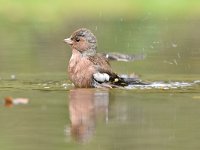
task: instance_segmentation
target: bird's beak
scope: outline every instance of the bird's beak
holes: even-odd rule
[[[72,45],[73,44],[73,40],[72,42],[71,38],[66,38],[68,39],[64,39],[64,43],[65,41],[68,45]]]

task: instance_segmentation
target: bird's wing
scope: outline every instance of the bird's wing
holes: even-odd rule
[[[96,71],[93,75],[93,77],[94,81],[101,84],[104,83],[108,83],[114,85],[126,86],[127,84],[128,83],[124,82],[123,78],[119,77],[116,73],[112,72],[111,66],[110,65],[107,59],[103,56],[99,54],[96,54],[96,55],[88,57],[89,61],[94,65],[95,68],[96,66]]]
[[[132,61],[141,60],[145,59],[146,56],[143,54],[136,54],[138,55],[134,54],[125,54],[113,52],[111,53],[102,53],[102,56],[106,57],[109,61],[123,61],[128,62]]]
[[[108,59],[100,54],[96,53],[98,54],[96,54],[93,56],[89,56],[88,58],[90,62],[91,62],[93,66],[97,67],[98,71],[99,70],[111,71],[112,70],[110,65]]]

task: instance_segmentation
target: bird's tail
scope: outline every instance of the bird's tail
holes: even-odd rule
[[[146,83],[136,78],[122,78],[123,81],[128,85],[146,85],[149,83]]]
[[[142,81],[137,78],[123,77],[121,77],[117,75],[114,77],[110,78],[110,80],[113,85],[120,86],[136,85],[147,85],[149,84]]]

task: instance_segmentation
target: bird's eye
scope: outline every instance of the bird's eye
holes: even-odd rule
[[[80,40],[79,36],[78,38],[77,36],[75,39],[76,42],[79,42]]]

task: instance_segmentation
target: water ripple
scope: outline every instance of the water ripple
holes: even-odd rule
[[[68,81],[65,80],[61,81],[29,81],[11,80],[1,80],[0,83],[0,91],[5,90],[18,90],[16,89],[25,90],[39,90],[46,91],[69,90],[73,88],[74,87],[72,83]],[[183,81],[179,82],[180,81],[169,82],[159,81],[151,82],[147,85],[130,85],[120,89],[135,90],[159,90],[184,90],[189,90],[193,89],[195,90],[199,90],[200,86],[200,80],[194,80],[196,81],[186,82]]]

